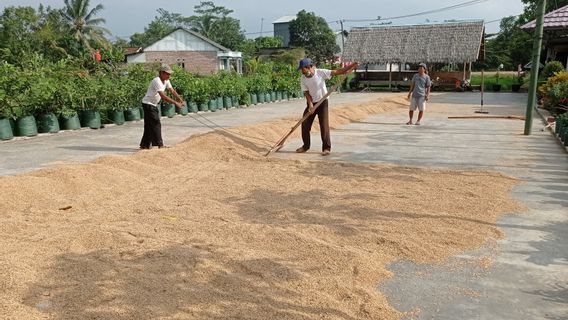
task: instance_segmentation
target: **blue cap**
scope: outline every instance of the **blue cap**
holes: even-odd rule
[[[424,67],[422,68],[427,69],[427,65],[424,63],[419,63],[419,67]]]
[[[301,60],[300,59],[298,70],[303,68],[305,67],[312,66],[313,64],[312,60],[309,58],[305,58]]]

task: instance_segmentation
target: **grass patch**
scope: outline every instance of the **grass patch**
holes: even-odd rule
[[[501,91],[511,91],[512,85],[515,84],[520,84],[518,77],[514,76],[503,76],[503,75],[498,78],[493,75],[491,76],[485,76],[484,83],[485,90],[489,91],[493,91],[493,84],[501,84]],[[481,75],[473,75],[471,78],[471,85],[477,86],[481,85]]]

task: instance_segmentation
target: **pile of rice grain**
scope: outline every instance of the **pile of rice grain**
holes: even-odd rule
[[[276,141],[290,126],[290,121],[275,121],[196,136],[170,149],[142,151],[130,156],[107,156],[87,164],[56,167],[17,176],[0,178],[0,233],[0,280],[1,318],[106,319],[397,319],[401,316],[376,289],[379,282],[391,275],[385,266],[401,258],[421,262],[436,262],[501,236],[494,224],[500,214],[520,210],[508,195],[516,180],[497,173],[449,171],[325,161],[317,162],[265,158],[266,141]],[[334,127],[407,104],[401,100],[385,100],[331,111],[331,120]]]

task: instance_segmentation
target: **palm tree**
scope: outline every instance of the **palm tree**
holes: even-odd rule
[[[191,30],[197,32],[206,37],[211,38],[213,35],[214,26],[218,19],[219,18],[211,15],[205,15],[201,16],[193,16],[188,18],[189,23],[191,26]]]
[[[109,30],[100,25],[106,22],[104,18],[94,18],[103,8],[102,4],[99,4],[89,11],[89,6],[90,0],[64,0],[65,6],[63,9],[63,16],[69,27],[72,35],[83,47],[92,50],[90,43],[92,41],[105,46],[107,42],[104,36],[105,33],[110,35],[111,34]]]

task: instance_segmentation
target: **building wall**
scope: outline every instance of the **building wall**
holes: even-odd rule
[[[127,62],[128,63],[142,63],[146,62],[146,58],[145,53],[137,53],[139,54],[134,54],[126,56]]]
[[[288,48],[290,40],[289,23],[275,23],[274,26],[274,37],[281,37],[283,40],[283,46]]]
[[[173,65],[177,64],[184,67],[184,69],[197,74],[206,75],[217,72],[219,68],[219,64],[216,51],[205,51],[201,52],[197,51],[159,51],[161,52],[153,51],[145,51],[146,61],[148,63],[158,62]]]
[[[218,51],[221,49],[186,31],[181,29],[179,29],[156,42],[148,47],[145,48],[144,51]]]

